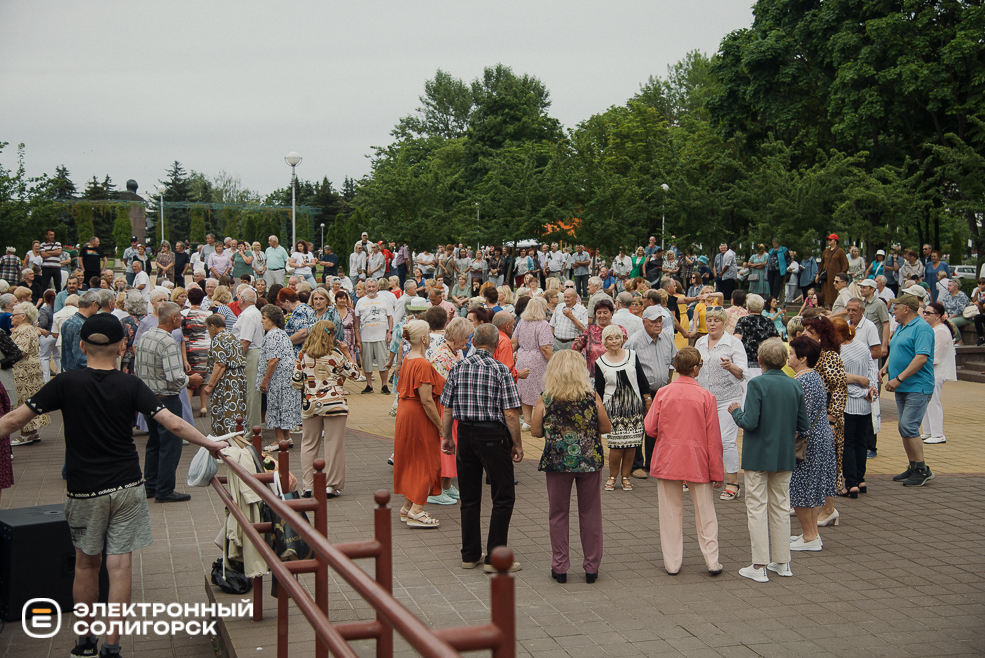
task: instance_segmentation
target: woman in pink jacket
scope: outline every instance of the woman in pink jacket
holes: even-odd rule
[[[713,489],[721,488],[724,482],[723,451],[716,398],[696,382],[695,378],[703,365],[700,351],[686,346],[676,355],[673,366],[680,376],[673,383],[659,390],[645,419],[646,434],[656,437],[650,474],[658,480],[660,536],[664,565],[669,575],[677,575],[682,565],[683,541],[683,482],[687,482],[694,509],[699,545],[710,573],[717,576],[724,569],[719,562],[718,526],[713,499]]]

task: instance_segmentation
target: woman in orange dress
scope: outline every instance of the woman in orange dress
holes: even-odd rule
[[[438,403],[445,381],[424,356],[430,343],[430,328],[427,322],[415,320],[404,325],[403,338],[410,343],[410,351],[403,359],[397,390],[400,400],[397,410],[394,444],[394,492],[406,497],[400,512],[400,520],[413,528],[435,528],[439,526],[439,520],[430,516],[424,509],[428,497],[441,495],[441,462],[440,458],[441,422]]]

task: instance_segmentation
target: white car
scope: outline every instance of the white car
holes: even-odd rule
[[[953,267],[952,271],[955,278],[964,279],[970,279],[975,280],[976,278],[975,266],[965,265],[959,265]]]

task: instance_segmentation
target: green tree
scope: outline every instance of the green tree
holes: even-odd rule
[[[205,213],[202,208],[192,208],[190,214],[190,239],[193,244],[204,244],[206,241],[206,234]]]
[[[129,216],[130,206],[121,205],[115,207],[116,211],[116,216],[113,228],[113,237],[115,246],[116,258],[123,258],[123,252],[130,243],[130,238],[132,235],[132,224]]]
[[[80,245],[88,242],[95,233],[93,225],[93,207],[91,203],[83,200],[75,204],[76,222],[76,229]]]
[[[433,79],[425,82],[425,93],[418,98],[423,105],[416,110],[417,114],[402,118],[391,134],[398,138],[411,137],[427,137],[434,136],[451,139],[463,136],[469,125],[469,119],[474,107],[472,89],[464,82],[439,69]]]

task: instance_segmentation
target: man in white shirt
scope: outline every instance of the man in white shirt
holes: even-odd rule
[[[239,294],[239,304],[241,311],[233,327],[231,332],[241,343],[246,359],[245,375],[248,383],[246,389],[246,402],[247,412],[246,427],[247,431],[261,424],[261,396],[255,385],[251,385],[255,381],[258,370],[260,352],[265,334],[262,325],[260,311],[256,308],[257,294],[252,288],[242,288]]]
[[[73,316],[78,312],[78,294],[73,293],[67,296],[64,301],[64,306],[58,311],[54,313],[50,332],[52,336],[56,338],[56,351],[58,358],[57,363],[61,364],[61,348],[62,344],[61,335],[61,327],[64,321]]]
[[[148,274],[143,271],[143,266],[140,260],[134,259],[133,264],[134,279],[132,287],[140,292],[145,301],[149,301],[149,296],[152,289],[150,285]]]
[[[628,338],[632,338],[636,333],[644,330],[644,322],[639,318],[631,313],[632,294],[624,291],[616,296],[616,310],[612,317],[612,322],[622,327],[626,332]]]
[[[848,323],[855,329],[855,340],[861,340],[867,345],[874,360],[878,361],[882,356],[882,348],[883,344],[880,331],[874,323],[865,316],[864,301],[853,297],[846,305]],[[886,323],[888,332],[888,319]]]
[[[405,317],[407,313],[406,308],[411,303],[417,298],[417,287],[416,282],[412,279],[407,279],[404,284],[404,293],[396,302],[394,306],[393,322],[395,326],[401,322]]]
[[[862,296],[862,306],[864,315],[879,332],[881,339],[881,347],[878,355],[873,352],[873,358],[877,361],[882,357],[887,356],[890,337],[890,326],[888,305],[883,302],[876,293],[878,285],[876,281],[868,278],[859,283],[859,290]]]
[[[388,363],[388,353],[387,346],[392,336],[393,322],[393,309],[388,300],[378,294],[378,282],[374,279],[366,279],[366,295],[355,305],[355,330],[357,347],[362,350],[362,364],[367,384],[362,394],[373,393],[373,374],[374,366],[379,370],[382,384],[381,392],[387,396],[390,392],[387,386]]]
[[[553,278],[560,279],[566,263],[566,255],[562,252],[558,250],[558,243],[553,243],[550,248],[550,251],[547,257],[547,278]]]
[[[892,306],[892,300],[896,297],[892,290],[888,287],[888,280],[886,276],[882,275],[878,275],[875,279],[877,286],[876,294],[880,299],[884,300],[888,307]]]
[[[549,322],[555,337],[553,348],[555,352],[565,349],[570,349],[572,342],[583,333],[588,323],[588,310],[578,302],[578,296],[573,287],[565,289],[563,297],[564,305],[557,306]]]
[[[367,257],[360,243],[357,243],[354,248],[354,252],[349,257],[349,269],[348,274],[353,287],[361,280],[366,278]]]

